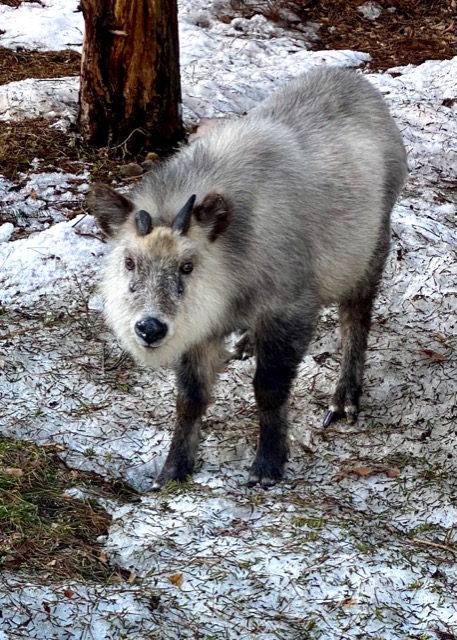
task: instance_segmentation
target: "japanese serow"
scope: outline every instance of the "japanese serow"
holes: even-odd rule
[[[379,92],[365,79],[353,71],[320,67],[285,85],[245,117],[221,121],[144,177],[128,198],[101,184],[94,184],[88,205],[112,243],[102,281],[106,319],[124,347],[141,363],[153,366],[174,365],[177,379],[177,416],[168,457],[156,480],[156,489],[169,480],[184,480],[194,469],[201,423],[218,370],[226,360],[225,337],[237,330],[245,333],[240,352],[250,341],[257,361],[253,381],[260,425],[259,443],[247,482],[270,486],[282,478],[287,455],[287,401],[297,370],[309,344],[320,308],[335,302],[338,306],[342,338],[342,367],[324,426],[343,416],[351,423],[357,418],[372,307],[389,249],[391,212],[407,174],[406,158],[401,136]]]

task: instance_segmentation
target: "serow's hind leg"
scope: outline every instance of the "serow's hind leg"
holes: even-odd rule
[[[354,424],[357,419],[359,408],[359,401],[362,390],[362,386],[368,335],[370,328],[373,302],[375,295],[375,289],[370,295],[362,297],[354,297],[339,304],[339,315],[342,340],[342,359],[339,379],[337,383],[330,407],[322,426],[327,427],[334,421],[344,416],[348,424]]]
[[[236,344],[234,350],[233,358],[239,360],[246,360],[254,355],[254,340],[252,335],[249,331],[245,331],[242,335]]]

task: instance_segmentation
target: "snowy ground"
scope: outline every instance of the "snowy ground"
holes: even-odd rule
[[[409,151],[410,180],[394,212],[392,252],[377,305],[368,358],[363,411],[356,426],[339,423],[324,432],[321,426],[340,360],[335,311],[324,312],[309,354],[304,359],[291,401],[291,458],[284,482],[268,492],[243,486],[255,446],[257,427],[251,387],[254,362],[232,362],[221,376],[203,431],[200,466],[191,484],[148,496],[152,473],[160,467],[170,439],[175,389],[170,372],[141,370],[124,357],[102,323],[95,285],[104,248],[91,217],[67,221],[64,214],[67,201],[83,198],[89,175],[39,174],[39,167],[22,179],[19,191],[0,175],[0,205],[10,220],[0,227],[0,316],[1,434],[61,445],[68,465],[125,479],[144,493],[140,503],[122,506],[107,504],[114,521],[104,545],[109,558],[137,574],[135,583],[115,586],[73,584],[71,599],[63,594],[68,585],[41,584],[20,574],[0,576],[0,640],[26,639],[244,639],[451,639],[457,635],[457,490],[456,353],[457,265],[456,261],[457,145],[457,59],[397,69],[393,74],[368,76],[382,91],[402,131]],[[351,52],[307,53],[302,41],[258,18],[227,25],[215,19],[220,3],[201,9],[197,0],[183,2],[180,18],[184,109],[187,121],[248,110],[279,84],[315,64],[358,64],[368,56]],[[81,44],[82,20],[75,1],[44,0],[43,6],[24,4],[17,10],[0,4],[1,45],[49,48]],[[19,117],[36,108],[41,99],[24,82],[0,88],[0,115]],[[77,85],[73,79],[71,92],[40,111],[72,117],[76,108]],[[18,226],[34,231],[23,239],[9,240]]]

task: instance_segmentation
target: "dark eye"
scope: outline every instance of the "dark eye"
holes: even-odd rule
[[[193,270],[194,266],[192,262],[188,262],[181,265],[180,268],[181,273],[186,274],[186,275],[191,273]]]
[[[133,270],[135,267],[135,263],[133,259],[129,257],[126,257],[125,260],[125,268],[128,270]]]

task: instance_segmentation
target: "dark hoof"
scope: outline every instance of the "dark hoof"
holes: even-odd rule
[[[183,459],[178,462],[170,463],[166,462],[162,470],[156,479],[151,489],[153,491],[159,491],[166,483],[171,481],[180,482],[185,482],[191,475],[194,469],[194,462],[186,459]]]
[[[345,412],[346,420],[347,424],[352,425],[356,423],[357,422],[358,414],[358,410],[355,408],[351,408],[347,407]]]
[[[326,428],[330,426],[333,422],[335,422],[341,418],[343,414],[339,412],[331,410],[329,410],[323,422],[323,427]]]
[[[256,459],[252,465],[248,476],[247,486],[251,487],[258,484],[263,487],[268,488],[273,486],[283,478],[283,469],[284,465],[265,459]]]
[[[237,343],[234,350],[234,359],[242,360],[246,360],[254,355],[254,347],[252,339],[249,333],[245,333],[240,339]]]
[[[342,412],[334,409],[330,409],[327,413],[323,422],[323,427],[325,428],[329,427],[332,423],[337,421],[342,418],[345,417],[347,424],[352,425],[356,423],[358,416],[358,407],[354,405],[347,405]]]

